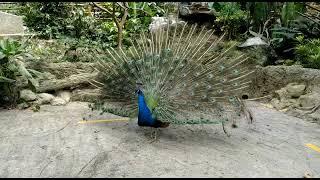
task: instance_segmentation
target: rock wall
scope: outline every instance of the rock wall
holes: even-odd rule
[[[274,94],[276,90],[278,90],[286,86],[290,83],[294,83],[305,84],[307,92],[316,91],[320,91],[320,70],[316,69],[303,68],[300,66],[269,66],[265,67],[260,67],[258,68],[253,81],[253,87],[250,93],[255,97],[263,96],[272,93]]]
[[[299,66],[270,66],[266,67],[260,67],[256,74],[251,92],[254,97],[259,97],[267,95],[273,95],[269,98],[271,106],[275,109],[286,113],[293,116],[298,117],[312,121],[320,123],[320,70],[315,69],[303,68]]]
[[[3,12],[0,11],[0,34],[23,34],[25,29],[23,25],[23,21],[21,16],[18,16],[11,14]]]

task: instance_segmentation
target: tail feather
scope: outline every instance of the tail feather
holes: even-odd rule
[[[190,26],[186,23],[182,25],[168,26],[161,28],[157,31],[151,32],[149,36],[144,33],[140,34],[140,39],[136,40],[128,50],[121,49],[117,51],[112,48],[106,50],[109,58],[98,61],[99,68],[98,69],[101,73],[101,79],[99,83],[95,82],[95,84],[103,85],[105,91],[106,99],[114,101],[119,101],[124,103],[123,107],[130,109],[136,109],[136,97],[134,93],[138,82],[143,84],[143,90],[146,97],[151,96],[158,100],[158,106],[153,110],[157,118],[163,122],[181,124],[211,123],[224,121],[226,118],[221,117],[224,111],[228,113],[225,105],[237,108],[244,112],[242,108],[235,106],[240,96],[250,88],[251,80],[255,71],[253,66],[248,63],[249,58],[244,54],[233,54],[236,43],[225,49],[221,49],[220,44],[225,36],[215,37],[213,30],[206,30],[205,27],[199,29],[196,25]],[[199,113],[194,113],[195,109],[199,110]],[[204,117],[199,119],[199,115]]]

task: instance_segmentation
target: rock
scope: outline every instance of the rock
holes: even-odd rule
[[[272,102],[270,102],[273,107],[278,110],[282,110],[289,107],[297,107],[298,105],[298,100],[294,99],[286,99],[280,100],[276,98],[275,98],[270,101]]]
[[[1,25],[0,30],[0,34],[23,34],[25,29],[23,25],[23,18],[22,16],[18,16],[13,14],[5,13],[7,12],[1,12],[0,10],[0,23]]]
[[[280,90],[276,90],[275,93],[280,101],[283,101],[289,98],[291,96],[289,96],[286,88],[281,88]]]
[[[302,95],[300,96],[299,101],[300,105],[303,107],[313,107],[319,104],[320,102],[320,94],[315,92],[313,93]]]
[[[272,106],[278,110],[282,110],[282,109],[290,107],[290,108],[294,107],[298,107],[300,106],[300,102],[297,98],[302,94],[303,94],[306,87],[305,85],[300,85],[296,83],[290,83],[285,87],[275,91],[276,97],[277,98],[272,99],[271,102]]]
[[[20,91],[20,98],[28,102],[31,101],[33,101],[37,99],[37,97],[35,93],[28,89],[23,89],[25,90]]]
[[[294,97],[292,98],[297,98],[301,96],[303,93],[304,95],[304,92],[306,88],[306,86],[302,84],[291,83],[287,85],[286,88],[289,96]]]
[[[57,97],[59,97],[65,101],[67,104],[69,102],[71,97],[71,93],[67,91],[60,91],[57,93]]]
[[[40,105],[38,104],[33,104],[31,107],[31,108],[33,111],[34,112],[39,112],[40,110]]]
[[[59,97],[56,97],[51,101],[51,105],[55,106],[59,106],[67,104],[67,102],[63,99]]]
[[[259,37],[253,37],[248,39],[244,42],[244,43],[238,46],[239,47],[245,47],[254,46],[269,45]]]
[[[250,89],[250,93],[255,97],[264,96],[281,88],[286,86],[287,84],[297,82],[295,83],[303,84],[307,85],[307,90],[315,92],[318,91],[320,92],[320,69],[303,68],[297,65],[293,65],[291,66],[276,66],[258,67],[254,76],[253,80],[252,89]]]
[[[271,100],[270,103],[275,109],[279,110],[285,108],[280,105],[280,100],[276,98],[275,98]]]
[[[185,21],[182,21],[176,22],[176,20],[173,16],[169,16],[169,21],[168,18],[164,17],[151,17],[152,21],[149,26],[149,29],[151,32],[156,30],[162,27],[164,27],[168,25],[169,22],[171,26],[172,25],[177,23],[180,24],[184,22]]]
[[[51,94],[45,93],[41,93],[37,95],[37,100],[38,98],[37,102],[38,100],[37,104],[41,105],[42,104],[47,104],[51,102],[55,97]]]
[[[74,101],[78,101],[93,102],[98,99],[102,97],[102,93],[100,89],[80,89],[82,90],[77,89],[79,90],[74,90],[72,93],[72,95],[71,100]]]
[[[18,109],[23,110],[21,109],[25,109],[31,106],[27,103],[25,102],[18,104],[17,107]]]

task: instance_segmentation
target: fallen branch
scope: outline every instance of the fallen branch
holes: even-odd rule
[[[81,84],[88,84],[88,80],[89,81],[96,78],[98,75],[98,73],[96,72],[94,73],[85,73],[74,75],[72,75],[66,78],[62,79],[57,79],[45,81],[41,82],[39,86],[36,90],[38,92],[45,92],[55,90],[59,90],[61,89],[75,87]]]

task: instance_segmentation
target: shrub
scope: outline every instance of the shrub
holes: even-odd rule
[[[320,39],[313,39],[311,40],[306,40],[301,43],[303,44],[298,45],[295,49],[296,57],[297,55],[297,60],[300,61],[303,66],[307,68],[311,68],[320,69]]]
[[[238,3],[234,2],[224,2],[226,3],[221,3],[221,6],[218,6],[216,9],[217,12],[215,14],[216,18],[215,23],[216,21],[217,25],[221,27],[221,30],[227,32],[229,39],[232,38],[236,37],[240,30],[241,32],[241,27],[245,27],[247,20],[248,17],[246,12],[240,9],[240,5]]]
[[[24,52],[25,44],[15,40],[7,39],[3,39],[5,40],[0,40],[0,105],[15,105],[18,98],[18,90],[16,85],[16,81],[18,77],[26,78],[28,80],[28,84],[31,88],[35,89],[38,84],[31,74],[34,74],[38,72],[26,68],[21,60],[26,57],[30,57],[30,55]]]

